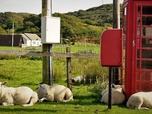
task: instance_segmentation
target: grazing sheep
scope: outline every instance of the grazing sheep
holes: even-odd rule
[[[147,109],[152,108],[152,92],[138,92],[136,93],[131,95],[128,100],[127,103],[127,107],[133,109]]]
[[[32,90],[31,88],[27,87],[24,86],[15,88],[11,87],[4,86],[8,83],[6,82],[0,82],[0,103],[4,106],[15,105],[13,104],[18,105],[27,106],[31,106],[38,101],[38,97],[37,93]]]
[[[38,89],[37,94],[38,92],[39,102],[42,102],[44,100],[50,101],[61,102],[65,102],[73,100],[73,95],[70,89],[62,85],[58,85],[50,86],[46,84],[41,84]]]
[[[114,85],[113,84],[112,89],[111,93],[112,91],[111,104],[122,104],[125,100],[125,96],[123,92],[122,86],[120,85]],[[102,94],[101,102],[103,102],[107,104],[108,104],[108,92],[109,94],[108,89],[106,89],[102,91],[101,96]]]

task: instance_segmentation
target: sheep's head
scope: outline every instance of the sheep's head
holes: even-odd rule
[[[38,89],[38,94],[39,98],[44,97],[47,95],[48,95],[49,88],[50,86],[46,84],[40,84],[39,88]]]
[[[4,88],[6,87],[7,82],[0,82],[0,96],[3,96],[4,92]]]
[[[0,91],[2,87],[6,87],[7,82],[0,82]]]
[[[113,90],[117,90],[118,91],[123,92],[123,86],[122,85],[118,85],[112,84],[112,86]]]

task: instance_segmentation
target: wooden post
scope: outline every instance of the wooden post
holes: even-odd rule
[[[72,84],[71,80],[72,74],[71,61],[71,57],[67,57],[66,59],[67,65],[67,87],[71,89],[69,90],[72,90],[72,87],[71,82]],[[66,53],[71,53],[71,51],[70,47],[66,47]]]
[[[120,28],[120,7],[119,0],[113,0],[113,28]],[[113,70],[113,81],[111,81],[115,84],[119,84],[119,68],[118,67],[114,67]]]
[[[120,28],[120,7],[119,0],[113,0],[113,28]]]
[[[53,73],[52,68],[53,70],[52,65],[52,56],[43,56],[43,62],[42,66],[43,64],[42,68],[43,66],[42,70],[43,68],[43,74],[42,72],[43,78],[43,82],[50,85],[53,85],[53,75],[52,77]],[[51,5],[52,1],[50,0],[42,0],[42,16],[51,16]],[[52,44],[42,44],[42,51],[45,52],[49,52],[47,53],[52,52]]]

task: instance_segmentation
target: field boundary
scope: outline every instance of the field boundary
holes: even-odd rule
[[[74,58],[90,58],[99,59],[100,58],[100,54],[88,53],[65,53],[53,52],[47,53],[49,52],[37,52],[23,51],[19,51],[13,50],[9,51],[5,50],[0,50],[0,54],[5,55],[11,55],[20,56],[18,57],[23,56],[47,56],[60,57],[65,58],[69,57]]]

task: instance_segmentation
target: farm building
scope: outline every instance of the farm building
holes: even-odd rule
[[[24,44],[27,46],[41,46],[42,44],[41,43],[41,39],[37,34],[25,33],[23,34],[21,34],[23,38]]]
[[[12,35],[0,35],[0,46],[11,46],[12,44]],[[23,37],[22,39],[21,35],[14,35],[14,39],[13,43],[14,41],[13,45],[16,46],[21,46],[23,43]]]
[[[41,39],[37,34],[27,33],[23,33],[25,34],[18,35],[14,35],[13,38],[12,38],[12,35],[0,35],[0,46],[12,46],[12,39],[13,39],[13,46],[25,47],[28,46],[41,46]]]

